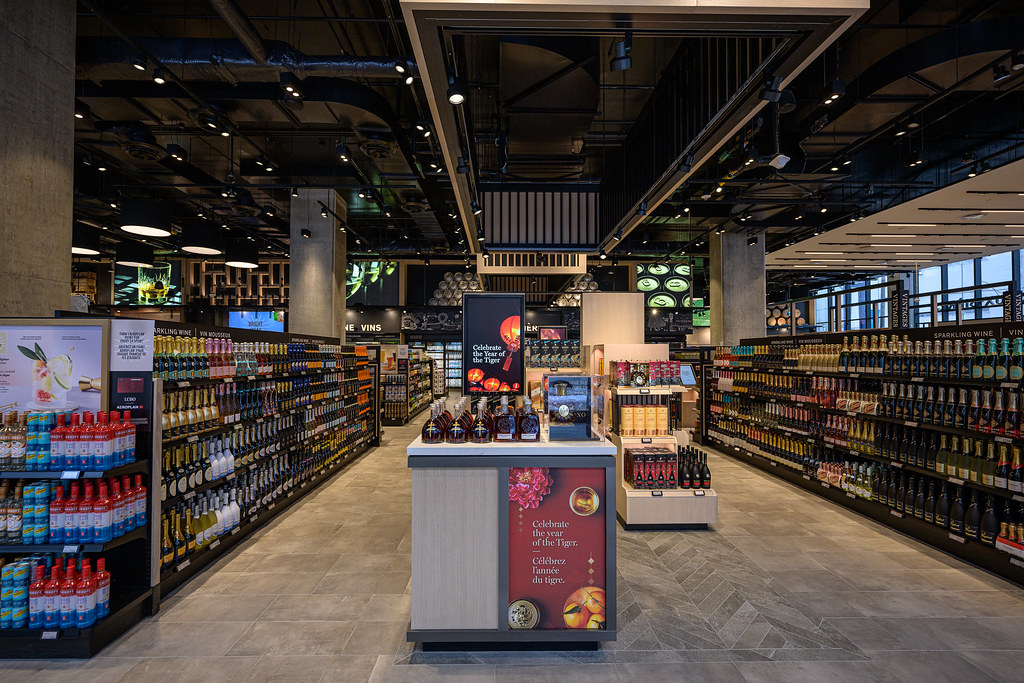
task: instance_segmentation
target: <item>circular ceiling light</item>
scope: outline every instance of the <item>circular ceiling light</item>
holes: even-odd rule
[[[197,224],[187,224],[183,227],[181,243],[181,249],[185,252],[200,255],[221,255],[224,251],[211,224],[207,223],[199,223]]]
[[[155,260],[154,255],[154,248],[150,245],[142,244],[132,241],[126,241],[117,246],[115,254],[115,261],[117,264],[131,267],[152,267]]]
[[[247,242],[237,242],[227,249],[225,264],[226,266],[247,269],[253,269],[258,267],[258,250],[255,245]]]
[[[73,235],[71,253],[74,255],[84,255],[95,256],[101,253],[99,249],[100,246],[98,234],[87,226],[75,221],[73,225]]]
[[[147,201],[132,199],[127,199],[122,202],[120,228],[126,232],[149,237],[165,237],[171,235],[171,225],[168,215],[157,205]]]

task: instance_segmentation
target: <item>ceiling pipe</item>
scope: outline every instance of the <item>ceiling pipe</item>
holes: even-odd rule
[[[258,64],[263,65],[267,63],[267,52],[255,27],[234,0],[210,0],[211,5],[224,21]]]
[[[415,64],[408,58],[379,56],[308,55],[281,41],[259,41],[266,60],[262,63],[250,51],[244,41],[234,38],[210,39],[184,38],[142,38],[135,41],[148,55],[171,68],[180,77],[187,80],[221,80],[225,69],[237,78],[247,80],[277,80],[280,71],[290,71],[301,77],[314,76],[402,79],[406,77],[395,69],[396,63],[402,62],[415,72]],[[127,72],[125,68],[140,53],[120,37],[79,37],[76,43],[76,65],[92,79],[123,78]]]

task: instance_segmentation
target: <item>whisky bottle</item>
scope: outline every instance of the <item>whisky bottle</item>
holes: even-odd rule
[[[445,433],[441,426],[437,408],[435,405],[431,410],[431,414],[421,431],[421,436],[423,443],[435,444],[443,442]]]
[[[473,443],[486,443],[490,442],[492,432],[490,422],[486,415],[486,402],[484,398],[479,401],[478,413],[471,426],[469,438]]]
[[[531,441],[535,442],[540,440],[540,423],[538,414],[533,409],[531,399],[525,398],[523,405],[523,412],[517,416],[517,427],[518,439],[521,441]]]
[[[501,402],[495,414],[493,432],[496,441],[512,441],[516,440],[516,416],[511,410],[508,405],[508,397],[503,395],[501,398]]]

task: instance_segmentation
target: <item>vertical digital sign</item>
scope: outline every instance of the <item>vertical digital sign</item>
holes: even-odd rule
[[[522,346],[523,321],[525,317],[525,296],[520,294],[468,294],[463,295],[463,393],[476,392],[518,394],[523,393],[524,361]]]

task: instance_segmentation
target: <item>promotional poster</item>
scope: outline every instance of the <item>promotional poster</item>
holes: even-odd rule
[[[509,500],[509,627],[515,629],[605,629],[607,613],[605,553],[606,549],[606,511],[605,470],[600,468],[510,468],[508,484]]]
[[[149,419],[153,406],[147,404],[147,397],[152,396],[153,358],[155,322],[151,320],[116,319],[111,321],[110,376],[111,385],[110,398],[110,409],[129,413],[132,421],[140,432],[149,432],[152,426]]]
[[[523,389],[524,361],[522,345],[522,324],[525,314],[525,297],[521,295],[489,294],[464,294],[463,299],[463,333],[464,364],[463,393],[476,392],[521,394]]]
[[[51,325],[29,326],[0,325],[0,412],[16,411],[32,411],[102,410],[103,360],[106,349],[103,344],[103,328],[99,325]]]
[[[115,306],[151,306],[182,305],[181,270],[181,261],[174,260],[169,262],[155,262],[150,266],[132,266],[116,265],[114,276],[113,299]]]

